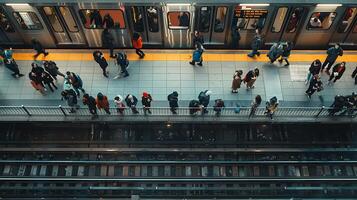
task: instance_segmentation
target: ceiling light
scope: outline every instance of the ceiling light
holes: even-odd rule
[[[192,4],[185,3],[187,4],[183,3],[182,4],[180,3],[169,3],[166,5],[171,6],[189,6]]]
[[[4,5],[9,6],[29,6],[29,4],[27,3],[7,3]]]
[[[342,4],[317,4],[317,7],[337,7],[342,6]]]
[[[261,6],[261,7],[265,6],[269,6],[271,4],[238,4],[241,6],[249,6],[256,7]]]

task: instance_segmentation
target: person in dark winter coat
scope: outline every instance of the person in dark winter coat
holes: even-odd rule
[[[33,62],[31,65],[32,69],[31,67],[31,72],[34,72],[37,76],[41,77],[43,72],[44,72],[44,68],[41,68],[43,67],[37,64],[38,63]]]
[[[92,12],[90,14],[90,24],[91,28],[102,28],[102,26],[103,22],[102,17],[99,11],[100,10],[94,9],[96,10],[92,10]]]
[[[346,63],[344,62],[337,64],[333,67],[332,74],[331,73],[330,77],[328,81],[328,84],[332,84],[332,79],[334,79],[333,82],[334,83],[339,79],[341,78],[346,69]]]
[[[192,61],[188,63],[192,64],[190,65],[195,65],[197,61],[198,66],[199,65],[200,66],[202,66],[203,58],[202,60],[202,55],[204,50],[202,45],[198,43],[196,43],[195,47],[196,45],[196,47],[193,53],[192,57]]]
[[[123,77],[125,77],[129,76],[129,74],[127,70],[129,65],[129,60],[127,58],[127,54],[126,56],[125,52],[120,52],[116,54],[116,65],[119,65],[120,66],[120,70],[118,71],[120,71],[118,75],[113,78],[115,79],[119,78],[123,73]]]
[[[109,48],[110,52],[110,56],[111,58],[115,58],[113,51],[114,53],[114,38],[111,33],[110,33],[108,28],[105,28],[102,33],[101,37],[102,41],[102,46],[105,48]]]
[[[56,85],[54,84],[54,80],[49,73],[45,72],[44,73],[43,71],[42,76],[43,83],[47,85],[52,92],[54,92],[54,89],[50,86],[52,85],[56,90],[58,89]]]
[[[88,95],[90,94],[84,94],[83,97],[82,101],[84,105],[87,105],[90,113],[94,116],[97,116],[97,112],[96,101],[94,97],[90,96]]]
[[[256,29],[256,34],[254,38],[253,39],[251,44],[252,52],[247,55],[250,57],[254,57],[256,55],[260,56],[260,52],[259,51],[261,47],[262,43],[262,39],[259,33],[259,31],[260,30]]]
[[[317,91],[321,91],[323,89],[322,82],[319,75],[317,74],[315,75],[314,75],[310,82],[309,87],[306,91],[307,92],[305,92],[309,99],[311,98],[312,94],[314,94],[316,90]]]
[[[331,107],[329,111],[329,115],[333,116],[334,115],[338,112],[342,111],[343,107],[347,104],[347,101],[345,97],[340,95],[336,95],[333,103],[330,107]]]
[[[260,105],[262,101],[262,99],[260,95],[257,95],[251,105],[251,107],[249,117],[250,118],[255,115],[257,109]]]
[[[76,74],[72,72],[67,71],[66,74],[65,80],[69,80],[68,81],[72,86],[73,88],[76,92],[79,97],[80,93],[79,90],[81,90],[84,94],[85,90],[83,88],[83,83],[79,75]]]
[[[194,116],[198,111],[200,111],[202,106],[201,106],[199,101],[195,100],[191,100],[189,103],[189,111],[190,115]]]
[[[321,68],[321,64],[322,65],[320,60],[319,59],[315,59],[317,60],[314,60],[309,68],[309,69],[306,80],[305,79],[305,84],[311,83],[310,82],[312,77],[320,73]]]
[[[37,52],[34,56],[34,60],[36,60],[39,55],[43,53],[45,57],[46,56],[49,54],[49,53],[45,51],[45,50],[40,42],[36,39],[32,39],[31,41],[33,49]]]
[[[232,87],[231,85],[232,91],[232,93],[238,93],[238,90],[241,86],[242,81],[242,77],[241,77],[243,73],[243,71],[241,70],[236,70],[233,76]]]
[[[240,30],[237,26],[233,26],[231,30],[232,42],[231,41],[232,47],[233,49],[237,49],[239,46],[239,42],[241,39]]]
[[[147,92],[143,92],[142,99],[142,103],[145,116],[147,111],[150,115],[151,114],[151,110],[150,110],[152,99],[151,95]]]
[[[68,105],[71,109],[70,108],[70,113],[75,113],[77,108],[78,110],[80,106],[77,104],[78,102],[76,94],[74,90],[72,89],[68,89],[70,90],[63,90],[61,94],[63,99],[66,100]]]
[[[128,107],[130,107],[133,113],[133,114],[137,114],[139,113],[136,108],[137,103],[138,101],[136,97],[134,95],[128,94],[125,99],[125,101]]]
[[[108,64],[102,52],[98,51],[94,51],[93,54],[94,59],[99,65],[103,71],[103,76],[107,77],[108,78],[107,72],[106,69],[108,66]]]
[[[273,114],[274,114],[278,107],[278,103],[279,104],[277,99],[275,96],[273,97],[267,102],[266,103],[266,109],[265,114],[271,118],[271,119],[273,118]]]
[[[42,81],[42,77],[37,75],[35,74],[37,73],[31,72],[30,71],[29,75],[28,75],[31,82],[30,82],[33,87],[42,94],[45,94],[46,89],[44,87]]]
[[[106,96],[99,92],[97,95],[96,102],[97,107],[99,110],[103,109],[107,114],[111,114],[109,108],[109,102],[107,96]]]
[[[259,70],[260,69],[256,68],[253,70],[248,71],[248,72],[245,76],[243,80],[247,87],[247,91],[249,89],[253,89],[255,87],[254,84],[256,80],[260,73],[259,74]]]
[[[12,76],[16,78],[18,78],[24,76],[24,75],[20,73],[18,66],[14,59],[10,58],[10,59],[5,58],[4,61],[4,63],[5,67],[13,72]]]
[[[351,76],[351,77],[355,79],[355,85],[357,85],[357,65],[356,67]]]
[[[288,60],[289,57],[291,53],[291,51],[293,47],[293,43],[291,42],[287,42],[287,43],[283,45],[283,52],[281,56],[281,59],[277,60],[281,63],[282,63],[284,59],[286,63],[284,66],[289,66],[290,64]]]
[[[214,115],[219,116],[220,116],[222,109],[223,108],[225,107],[224,102],[222,99],[217,99],[215,100],[214,111],[217,113]]]
[[[55,62],[51,61],[44,61],[43,66],[44,64],[44,68],[56,81],[57,79],[57,75],[64,77],[65,77],[65,75],[59,71],[59,69],[56,64]]]
[[[341,45],[337,44],[335,46],[328,49],[327,51],[327,55],[328,55],[322,66],[321,71],[323,71],[326,65],[327,67],[325,72],[329,75],[330,75],[330,73],[329,71],[332,66],[335,62],[338,56],[342,56],[343,54],[343,49],[339,46]]]
[[[170,109],[173,114],[177,114],[176,109],[177,111],[178,105],[178,92],[176,91],[172,92],[174,93],[169,94],[167,98],[169,102]]]
[[[103,27],[108,28],[106,29],[110,29],[114,27],[114,21],[112,17],[111,17],[109,13],[108,13],[104,16],[103,21]]]
[[[193,47],[196,47],[196,43],[197,44],[203,45],[204,44],[204,40],[203,36],[199,33],[200,32],[196,30],[194,33],[193,42]]]
[[[270,61],[270,63],[273,63],[282,55],[283,51],[283,45],[280,43],[274,43],[270,49],[267,55],[269,57]]]
[[[208,113],[207,108],[210,101],[210,96],[212,93],[212,91],[208,90],[204,90],[206,91],[201,91],[199,95],[198,94],[198,99],[200,103],[203,107],[202,110],[203,108],[202,112],[203,110],[202,114],[204,114]]]

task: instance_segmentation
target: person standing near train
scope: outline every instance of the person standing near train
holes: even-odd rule
[[[259,51],[261,47],[262,41],[261,34],[260,36],[259,29],[256,29],[256,34],[253,39],[251,44],[252,50],[252,52],[247,55],[250,57],[254,57],[256,55],[260,56],[260,52]]]
[[[278,61],[282,64],[283,60],[285,60],[286,64],[283,66],[289,66],[290,64],[288,60],[289,57],[291,53],[291,51],[293,47],[293,43],[289,41],[288,43],[287,41],[287,43],[283,45],[283,51],[281,57]]]
[[[102,41],[102,45],[104,48],[108,48],[110,51],[110,56],[111,58],[115,58],[113,51],[114,53],[114,38],[112,34],[110,33],[108,28],[105,28],[102,33],[101,37]]]
[[[43,53],[45,57],[49,54],[43,47],[42,45],[37,39],[33,38],[31,41],[33,49],[36,51],[36,54],[33,56],[34,58],[35,61],[39,55]]]
[[[108,74],[106,70],[108,66],[108,64],[102,52],[98,51],[94,51],[93,54],[94,60],[98,63],[101,68],[103,72],[103,77],[104,75],[107,79],[108,78]]]
[[[355,79],[355,85],[357,85],[357,67],[356,65],[355,69],[352,74],[351,77]]]
[[[193,42],[193,46],[194,48],[196,44],[198,44],[203,45],[204,43],[204,39],[202,35],[201,35],[199,31],[196,30],[194,33]]]
[[[132,42],[134,49],[135,47],[136,53],[141,59],[144,58],[145,54],[141,49],[142,49],[143,45],[142,38],[140,34],[136,32],[133,34],[133,38]]]
[[[338,57],[343,55],[343,49],[339,46],[341,45],[337,43],[334,47],[330,47],[327,51],[327,55],[328,55],[323,64],[321,69],[321,73],[324,69],[326,65],[327,67],[325,72],[329,75],[330,75],[330,73],[329,71],[332,66],[335,62]]]

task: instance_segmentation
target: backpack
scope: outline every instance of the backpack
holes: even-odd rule
[[[128,66],[129,64],[129,59],[128,61],[127,56],[123,51],[122,53],[118,53],[117,56],[117,61],[118,65],[123,66]]]
[[[201,100],[205,98],[206,97],[205,92],[206,91],[201,91],[198,96],[198,99]]]

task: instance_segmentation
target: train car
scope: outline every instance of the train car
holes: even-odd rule
[[[108,28],[114,39],[115,48],[132,48],[131,38],[135,31],[142,35],[144,43],[144,48],[175,48],[179,49],[192,48],[192,38],[195,30],[199,31],[203,35],[206,48],[217,49],[233,48],[244,49],[249,49],[251,41],[257,29],[262,33],[266,49],[271,44],[278,41],[290,41],[294,43],[295,49],[324,49],[328,46],[339,42],[346,49],[357,49],[357,1],[342,0],[337,4],[324,4],[319,1],[307,2],[302,0],[286,3],[280,1],[257,4],[241,3],[227,0],[217,1],[205,1],[201,0],[181,3],[171,3],[175,1],[138,1],[140,0],[118,2],[109,0],[104,3],[99,2],[93,3],[85,0],[81,1],[65,0],[60,3],[31,1],[27,3],[12,3],[0,0],[0,46],[30,47],[32,38],[38,38],[46,48],[102,48],[101,36],[104,29]],[[236,32],[237,28],[241,36],[238,44]]]

